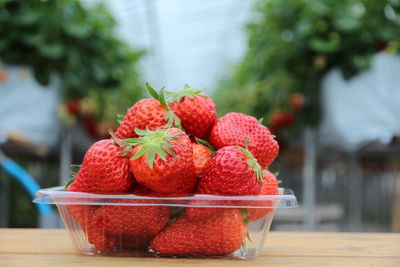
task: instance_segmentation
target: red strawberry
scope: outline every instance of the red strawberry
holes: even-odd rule
[[[264,183],[261,190],[260,195],[277,195],[278,193],[278,182],[276,178],[272,173],[267,170],[262,171],[264,175],[263,177]],[[273,208],[266,208],[262,209],[258,208],[249,208],[247,210],[249,214],[248,218],[250,222],[251,222],[264,218],[267,214],[273,210]],[[274,204],[272,200],[264,200],[266,201],[262,201],[256,202],[258,206],[274,206]]]
[[[193,141],[195,137],[203,139],[208,139],[209,134],[216,119],[216,104],[208,97],[200,94],[202,90],[197,90],[186,85],[183,89],[174,93],[170,93],[172,99],[169,101],[173,102],[169,105],[176,115],[180,118],[182,126],[192,139]]]
[[[192,144],[193,148],[193,159],[196,175],[199,175],[208,162],[210,161],[211,157],[211,153],[210,149],[205,146],[201,144],[194,143]]]
[[[86,205],[67,205],[70,214],[80,225],[83,230],[86,231],[86,230],[97,207],[98,206]]]
[[[151,130],[155,130],[167,124],[167,122],[165,118],[166,114],[166,109],[162,106],[158,100],[154,99],[142,99],[129,109],[127,113],[122,122],[118,128],[115,134],[117,137],[123,139],[137,136],[134,131],[136,128],[144,130],[147,126]]]
[[[88,242],[94,245],[98,251],[103,252],[107,252],[114,248],[116,246],[117,242],[117,237],[109,235],[91,225],[90,224],[87,230],[87,236]]]
[[[242,218],[241,212],[237,209],[231,209],[215,215],[207,220],[201,221],[190,221],[184,216],[179,218],[160,233],[153,239],[150,245],[151,249],[163,255],[189,255],[193,254],[212,255],[226,255],[232,253],[240,248],[247,232],[247,227]]]
[[[92,218],[96,210],[100,206],[86,205],[67,205],[68,210],[70,214],[80,225],[82,229],[87,235],[88,242],[94,245],[98,251],[103,252],[109,251],[115,246],[116,242],[116,238],[106,234],[94,226]],[[74,199],[67,199],[72,201]]]
[[[249,149],[257,159],[262,168],[264,169],[269,166],[278,154],[279,148],[278,144],[269,131],[268,128],[258,122],[254,117],[239,113],[229,113],[217,120],[212,129],[210,136],[210,143],[218,149],[227,146],[238,145],[244,147],[246,138],[248,138],[248,147]]]
[[[271,129],[275,131],[275,132],[279,132],[280,129],[283,128],[291,126],[294,122],[294,116],[290,111],[278,110],[271,115],[270,121]]]
[[[175,128],[169,128],[171,129],[154,131],[146,130],[144,131],[136,129],[136,133],[143,137],[130,140],[135,146],[131,154],[132,156],[130,163],[132,171],[137,181],[157,193],[189,193],[194,191],[197,181],[193,163],[193,154],[192,145],[188,136],[179,129]]]
[[[69,99],[66,103],[67,108],[70,114],[74,116],[77,116],[79,112],[80,107],[78,99]]]
[[[108,234],[117,235],[123,234],[144,237],[155,236],[167,223],[170,215],[169,208],[165,206],[157,206],[157,204],[161,204],[162,202],[158,200],[153,200],[134,199],[130,200],[124,200],[124,203],[132,203],[132,205],[118,205],[119,201],[112,201],[113,205],[104,205],[96,210],[92,218],[92,225],[96,228],[101,230]],[[138,206],[134,204],[154,204],[154,206]]]
[[[195,221],[206,220],[211,217],[217,214],[225,211],[231,209],[236,209],[234,208],[222,208],[206,207],[211,205],[212,201],[202,200],[191,200],[190,202],[190,206],[185,209],[184,213],[186,218],[189,220]],[[228,201],[224,204],[228,205],[232,205],[234,203]],[[217,205],[221,205],[221,202],[217,202],[219,203],[214,203]]]
[[[197,193],[204,194],[231,195],[257,195],[261,191],[262,185],[262,171],[257,161],[249,151],[243,148],[235,146],[227,146],[218,150],[214,155],[208,164],[201,173]]]
[[[123,139],[127,138],[136,137],[135,129],[146,130],[144,129],[156,130],[168,124],[172,126],[172,124],[180,126],[180,121],[170,109],[166,103],[163,88],[159,93],[154,90],[147,82],[146,84],[147,88],[154,99],[143,99],[139,101],[132,107],[128,111],[121,123],[115,134],[119,138]]]
[[[132,184],[133,180],[129,170],[129,157],[123,155],[123,149],[117,144],[118,142],[111,139],[101,140],[91,146],[86,153],[81,167],[74,181],[68,188],[71,191],[85,192],[102,193],[119,193],[128,191]]]
[[[290,99],[290,104],[293,109],[296,110],[302,109],[304,106],[305,98],[304,100],[304,95],[300,93],[296,92],[296,93],[291,94]]]
[[[262,188],[262,172],[260,167],[253,155],[247,150],[243,148],[235,146],[227,146],[217,151],[199,176],[199,184],[196,193],[201,194],[230,195],[258,195]],[[198,207],[190,207],[186,208],[185,213],[188,218],[192,220],[196,220],[205,219],[218,212],[226,208],[216,208],[200,207],[204,205],[209,206],[201,200],[191,200],[191,206],[200,206]],[[243,205],[243,203],[234,203],[230,201],[226,205]]]

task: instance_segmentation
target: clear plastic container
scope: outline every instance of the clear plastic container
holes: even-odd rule
[[[244,259],[258,256],[263,247],[273,219],[275,208],[292,208],[297,207],[297,200],[293,193],[290,189],[279,188],[279,195],[239,196],[193,195],[165,196],[152,194],[148,195],[139,195],[127,194],[111,195],[71,192],[65,191],[62,186],[39,190],[36,194],[34,202],[41,204],[56,204],[76,250],[85,255],[92,255],[96,254],[118,256],[215,257],[224,256]],[[244,222],[238,220],[239,213]],[[159,235],[164,237],[155,237]]]

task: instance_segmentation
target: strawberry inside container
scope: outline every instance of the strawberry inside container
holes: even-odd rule
[[[98,194],[66,191],[63,187],[53,187],[37,191],[34,202],[41,204],[56,204],[75,249],[85,255],[171,257],[211,257],[220,256],[244,259],[259,256],[273,220],[275,209],[297,207],[297,201],[292,191],[288,189],[280,188],[278,195],[234,196],[229,196],[198,194],[184,194],[168,195],[140,192],[133,194]]]

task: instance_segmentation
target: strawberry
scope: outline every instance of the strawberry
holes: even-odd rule
[[[280,110],[276,111],[271,115],[270,120],[271,130],[273,130],[273,132],[278,132],[283,128],[291,126],[294,122],[294,116],[292,112],[283,110]]]
[[[171,97],[169,106],[178,117],[180,118],[182,126],[188,134],[194,141],[195,136],[202,139],[208,139],[209,134],[216,119],[216,105],[209,97],[199,94],[203,91],[201,90],[194,89],[186,85],[183,89],[174,93],[169,93],[170,97]]]
[[[69,99],[66,103],[67,109],[71,115],[75,117],[78,116],[80,107],[78,99]]]
[[[242,218],[241,212],[237,209],[230,209],[215,215],[206,220],[200,221],[192,221],[184,216],[180,217],[161,232],[151,241],[150,248],[162,255],[189,255],[193,254],[210,255],[226,255],[232,253],[240,248],[247,232],[247,227]]]
[[[114,248],[116,246],[117,242],[117,237],[109,235],[98,229],[94,227],[90,223],[86,233],[87,233],[87,238],[88,242],[94,245],[98,251],[103,252],[107,252]]]
[[[170,109],[165,100],[164,91],[162,88],[160,92],[156,92],[147,82],[146,84],[147,88],[150,93],[155,99],[143,99],[137,102],[134,106],[130,108],[125,116],[122,121],[115,134],[119,138],[124,139],[126,138],[137,137],[135,130],[136,129],[146,130],[144,129],[156,130],[168,124],[173,125],[180,126],[180,121]]]
[[[189,205],[190,206],[185,209],[184,213],[187,219],[193,221],[197,221],[206,220],[214,215],[225,211],[230,209],[232,208],[224,208],[206,207],[212,205],[210,201],[204,200],[191,200]],[[224,204],[229,205],[233,204],[234,203],[228,201]],[[219,202],[215,204],[221,205],[221,203]]]
[[[167,124],[167,122],[165,119],[166,113],[166,109],[162,106],[158,100],[154,99],[142,99],[129,109],[122,122],[118,128],[115,134],[118,138],[125,139],[123,138],[137,137],[134,131],[135,128],[142,129],[146,129],[147,126],[150,130],[155,130]]]
[[[247,150],[243,148],[235,146],[227,146],[217,151],[199,176],[199,184],[196,193],[201,194],[230,195],[258,195],[262,188],[262,173],[261,168],[252,154]],[[192,220],[199,220],[207,218],[214,214],[227,209],[223,208],[210,208],[201,206],[208,206],[210,203],[205,203],[201,200],[192,200],[189,206],[198,206],[200,207],[190,207],[186,208],[185,213],[188,218]],[[226,205],[241,205],[244,203],[234,203],[230,201]]]
[[[193,148],[193,161],[196,175],[199,175],[208,162],[210,161],[211,157],[211,153],[210,149],[205,146],[201,144],[194,143],[192,144]]]
[[[261,190],[260,195],[277,195],[278,193],[278,182],[276,178],[272,173],[267,170],[263,170],[263,177],[264,183]],[[272,209],[274,208],[251,208],[247,209],[248,213],[248,218],[250,222],[252,222],[263,218],[269,213],[274,210]],[[274,206],[274,204],[272,200],[266,200],[264,201],[257,201],[255,205],[262,206]]]
[[[103,205],[95,211],[91,219],[93,227],[101,230],[108,234],[117,235],[132,235],[140,237],[144,237],[155,236],[167,223],[170,215],[169,208],[165,206],[156,206],[163,202],[155,200],[131,199],[133,200],[124,200],[124,203],[132,203],[132,205],[118,205],[119,201],[113,200],[110,205]],[[149,204],[154,204],[154,206],[147,206]],[[143,206],[139,204],[147,204]]]
[[[193,154],[192,145],[188,136],[178,128],[169,128],[171,129],[154,131],[148,130],[142,130],[136,129],[136,133],[142,138],[125,139],[125,142],[135,145],[131,155],[132,157],[130,162],[131,170],[138,182],[155,192],[160,193],[190,193],[194,191],[197,181],[193,163]]]
[[[244,148],[236,146],[227,146],[218,150],[214,155],[208,164],[203,170],[199,177],[200,181],[198,186],[197,193],[204,194],[231,195],[257,195],[261,191],[262,185],[262,171],[257,161],[250,151]]]
[[[97,207],[96,206],[88,205],[67,205],[70,214],[80,225],[85,232]]]
[[[129,170],[129,158],[123,154],[127,152],[122,147],[127,144],[121,144],[117,141],[110,139],[106,140],[101,140],[92,145],[85,154],[82,165],[73,182],[69,185],[68,190],[73,191],[95,193],[119,193],[128,191],[134,181]]]
[[[304,107],[305,99],[303,94],[296,92],[290,95],[290,104],[293,109],[296,110],[302,109]]]
[[[238,145],[244,147],[246,138],[248,138],[248,147],[249,149],[257,159],[263,169],[267,168],[277,156],[279,149],[279,145],[270,133],[268,128],[258,122],[254,117],[239,113],[229,113],[216,121],[211,131],[210,138],[210,143],[218,149],[227,146]]]

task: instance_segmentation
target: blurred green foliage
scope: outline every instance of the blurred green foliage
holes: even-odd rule
[[[117,37],[116,30],[116,23],[113,17],[103,4],[84,5],[78,0],[67,0],[47,1],[33,0],[29,1],[21,0],[0,0],[0,59],[5,63],[11,64],[26,65],[32,67],[35,78],[41,85],[47,85],[53,74],[58,74],[62,83],[65,97],[78,99],[89,95],[94,97],[103,108],[109,102],[116,106],[114,98],[118,99],[117,105],[124,107],[124,111],[137,99],[142,96],[142,86],[140,85],[137,64],[143,52],[133,49]]]
[[[263,122],[271,123],[271,116],[280,111],[286,111],[294,114],[295,122],[291,129],[317,124],[320,116],[320,83],[325,73],[334,67],[339,67],[345,78],[350,78],[369,67],[371,57],[379,51],[399,52],[400,36],[400,0],[291,0],[270,0],[259,3],[254,14],[253,23],[247,25],[248,47],[244,57],[235,69],[232,76],[225,79],[214,95],[220,112],[223,113],[234,110],[251,114],[257,117],[267,117]],[[290,98],[294,93],[304,97],[304,105],[300,108],[294,108]]]

